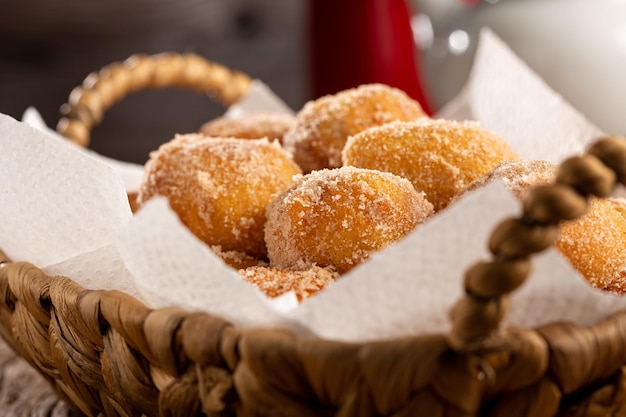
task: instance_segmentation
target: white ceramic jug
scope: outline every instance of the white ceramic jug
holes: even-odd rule
[[[415,10],[420,12],[413,19],[416,40],[422,53],[422,65],[431,99],[435,106],[440,106],[453,97],[466,80],[470,68],[478,32],[481,27],[489,27],[499,36],[553,88],[603,130],[617,134],[626,134],[626,0],[492,0],[486,1],[458,0],[414,0]]]

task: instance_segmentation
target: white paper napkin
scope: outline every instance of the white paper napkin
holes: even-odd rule
[[[6,115],[0,115],[0,194],[0,247],[14,260],[27,260],[42,267],[62,261],[82,253],[94,250],[113,242],[123,223],[132,217],[123,183],[110,167],[39,131]]]
[[[461,294],[463,272],[470,264],[487,257],[486,240],[497,220],[519,213],[519,202],[497,181],[473,192],[428,221],[403,240],[374,256],[318,295],[296,306],[286,297],[277,306],[244,281],[186,229],[162,198],[151,201],[136,216],[131,216],[121,178],[109,165],[4,115],[0,119],[0,181],[6,184],[0,198],[0,241],[0,247],[16,260],[25,259],[56,273],[72,273],[90,286],[114,287],[135,293],[153,307],[174,306],[216,314],[240,326],[281,326],[301,333],[351,341],[374,340],[433,332],[444,332],[449,328],[448,309]],[[475,68],[463,93],[439,115],[456,119],[474,118],[509,141],[521,157],[556,161],[580,151],[601,132],[537,77],[492,32],[484,30],[481,37]],[[531,326],[551,321],[574,320],[582,325],[595,322],[623,305],[626,299],[605,294],[591,288],[553,249],[538,257],[531,279],[515,294],[507,323]],[[125,282],[115,283],[116,276],[125,277]]]
[[[242,327],[280,325],[284,320],[280,313],[284,308],[274,307],[271,301],[255,288],[243,280],[233,268],[229,267],[187,229],[183,225],[163,197],[157,197],[150,200],[136,215],[120,235],[117,246],[130,271],[137,277],[138,288],[143,297],[152,307],[164,307],[173,306],[193,310],[200,310],[222,317]]]
[[[101,155],[86,148],[82,148],[69,142],[73,146],[90,156],[110,166],[113,170],[122,180],[128,193],[138,191],[140,185],[143,177],[143,166],[136,164],[117,160]],[[65,141],[65,139],[56,132],[48,127],[38,111],[33,107],[29,107],[24,113],[22,117],[23,122],[44,133],[59,140]]]

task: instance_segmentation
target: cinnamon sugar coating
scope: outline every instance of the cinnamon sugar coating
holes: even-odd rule
[[[266,295],[271,298],[278,297],[292,290],[295,294],[299,302],[316,294],[334,282],[340,275],[331,268],[325,268],[314,266],[304,270],[296,270],[282,269],[259,266],[246,268],[238,271],[239,275],[245,280],[258,288]]]
[[[271,143],[266,139],[254,140],[227,138],[203,138],[200,134],[178,135],[178,136],[152,153],[145,169],[144,179],[138,197],[138,204],[142,205],[153,196],[160,195],[167,197],[172,208],[192,233],[210,246],[219,246],[223,252],[235,251],[262,259],[266,253],[264,238],[265,210],[270,201],[293,183],[293,176],[302,172],[277,143]]]
[[[294,159],[305,173],[315,170],[341,167],[341,153],[348,137],[370,127],[387,123],[396,120],[408,121],[427,116],[418,103],[401,90],[382,84],[367,84],[351,89],[342,91],[333,95],[324,96],[306,103],[296,116],[296,122],[292,129],[285,135],[283,144],[288,151],[293,154]]]
[[[218,137],[230,137],[246,139],[256,139],[267,138],[271,141],[278,140],[281,144],[286,133],[295,123],[295,116],[284,114],[260,113],[249,113],[240,117],[234,118],[223,116],[212,120],[204,124],[200,129],[200,133],[207,136]]]
[[[555,180],[558,167],[556,164],[543,160],[518,160],[520,161],[504,162],[480,178],[471,183],[457,198],[466,192],[472,191],[482,187],[494,180],[500,180],[520,201],[532,187],[552,184]]]
[[[574,220],[561,223],[559,236],[555,243],[556,248],[585,278],[593,287],[618,294],[626,294],[626,199],[599,199],[592,196],[586,214]],[[558,166],[546,161],[525,160],[514,162],[504,163],[468,187],[467,191],[474,190],[496,179],[501,180],[517,198],[522,199],[533,186],[546,185],[554,183]]]
[[[586,214],[576,220],[562,223],[560,235],[555,244],[560,251],[587,280],[593,286],[600,289],[622,295],[626,294],[626,201],[619,199],[605,199],[591,198],[589,208]]]
[[[371,252],[380,250],[405,236],[432,213],[433,207],[421,193],[417,193],[409,181],[389,173],[352,167],[343,167],[335,169],[314,171],[304,176],[290,188],[278,196],[267,209],[265,236],[271,267],[290,268],[300,265],[334,266],[339,273],[344,273],[368,258]]]
[[[370,128],[350,137],[347,142],[342,154],[343,164],[390,172],[408,179],[414,186],[416,190],[424,192],[437,211],[446,207],[453,198],[475,180],[481,177],[504,161],[518,160],[519,158],[506,142],[497,135],[483,129],[475,122],[461,122],[423,118],[415,121],[407,122],[392,122],[385,125]]]
[[[237,270],[243,269],[251,267],[264,266],[264,267],[268,266],[266,261],[249,255],[245,253],[236,251],[223,251],[220,246],[211,246],[211,250],[218,256],[229,266]]]

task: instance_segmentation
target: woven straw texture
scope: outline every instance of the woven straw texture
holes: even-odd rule
[[[56,130],[71,141],[83,146],[88,146],[91,129],[102,121],[105,111],[129,94],[143,90],[169,88],[183,88],[209,95],[225,106],[235,103],[248,91],[251,80],[246,74],[230,70],[220,64],[208,61],[195,54],[186,54],[165,53],[158,55],[135,55],[122,62],[113,63],[87,76],[81,86],[75,88],[70,94],[68,102],[61,107],[62,116]]]
[[[465,294],[451,311],[452,332],[359,345],[312,338],[301,338],[277,329],[239,329],[218,317],[173,309],[151,309],[122,292],[85,290],[67,277],[49,277],[30,263],[12,262],[0,253],[0,334],[20,356],[41,372],[62,398],[89,416],[339,416],[343,417],[406,416],[450,417],[471,416],[626,416],[626,311],[617,313],[588,329],[561,322],[534,329],[504,328],[499,325],[507,309],[509,294],[522,284],[529,273],[531,256],[554,244],[560,221],[579,217],[586,209],[589,196],[608,197],[617,183],[626,183],[626,137],[608,137],[598,140],[584,155],[570,158],[561,165],[554,184],[533,189],[524,201],[522,216],[503,221],[492,233],[488,246],[494,258],[471,267],[464,276]],[[85,145],[89,136],[73,136],[67,133],[88,131],[102,116],[78,93],[69,107],[68,118],[59,126],[80,126],[64,130],[67,136]],[[126,85],[108,101],[87,93],[102,111],[130,90]],[[237,77],[243,88],[228,87],[225,102],[245,90],[246,76]],[[144,58],[151,65],[163,58]],[[174,76],[165,85],[179,83]],[[148,79],[156,80],[153,69]],[[173,63],[181,58],[169,56]],[[226,69],[224,79],[231,79]]]

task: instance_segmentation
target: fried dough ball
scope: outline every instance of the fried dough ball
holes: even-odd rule
[[[273,268],[269,267],[256,266],[238,270],[239,275],[245,280],[258,288],[266,295],[272,299],[293,290],[299,302],[314,295],[334,282],[338,278],[339,274],[331,268],[324,268],[316,266],[312,266],[308,269],[304,270],[294,270]]]
[[[589,282],[593,286],[600,289],[622,295],[626,293],[626,201],[619,199],[606,199],[590,198],[589,208],[586,214],[575,220],[561,223],[560,235],[555,244],[560,251],[570,262]]]
[[[139,208],[139,206],[137,200],[138,193],[136,192],[129,192],[127,195],[129,204],[131,209],[131,213],[136,213]]]
[[[160,195],[167,197],[172,208],[192,233],[210,246],[219,246],[223,252],[235,251],[262,259],[266,253],[264,240],[265,208],[274,198],[293,183],[293,175],[302,173],[277,142],[271,143],[267,139],[254,140],[227,138],[203,138],[198,134],[178,136],[152,153],[146,165],[144,179],[138,197],[138,204],[142,205],[153,196]]]
[[[556,248],[584,277],[595,288],[620,294],[626,294],[626,199],[600,199],[593,197],[589,200],[588,211],[578,219],[562,222],[560,226],[560,233],[555,243]],[[556,178],[557,166],[547,161],[532,161],[506,162],[468,187],[469,191],[484,185],[495,179],[500,179],[519,199],[523,198],[533,186],[552,184]]]
[[[268,113],[251,113],[235,118],[222,116],[205,123],[200,129],[200,133],[207,136],[218,137],[232,137],[246,139],[255,139],[268,138],[270,141],[277,140],[281,143],[285,134],[295,123],[295,116],[286,114]]]
[[[348,137],[370,127],[397,120],[409,121],[426,116],[419,103],[400,90],[383,84],[366,84],[353,89],[345,90],[333,95],[324,96],[306,103],[296,116],[296,123],[285,136],[283,143],[286,149],[293,155],[295,160],[305,173],[324,168],[335,168],[341,166],[341,153]]]
[[[268,266],[266,261],[249,255],[245,253],[237,251],[223,251],[220,246],[211,246],[211,250],[218,256],[229,266],[237,270],[243,269],[251,267],[264,266],[264,267]]]
[[[453,198],[473,181],[481,177],[504,161],[518,160],[519,158],[506,142],[495,134],[483,129],[475,122],[459,122],[448,120],[425,119],[409,122],[394,122],[381,126],[370,128],[350,137],[347,142],[342,155],[344,164],[390,172],[410,180],[416,190],[425,192],[428,199],[438,211],[446,207]]]
[[[464,190],[462,194],[482,187],[494,180],[499,179],[516,197],[521,200],[532,187],[552,184],[556,177],[558,166],[551,162],[543,160],[518,160],[520,161],[505,162],[499,165],[494,169],[472,183]],[[457,198],[463,196],[459,195]]]
[[[422,194],[416,192],[409,181],[389,173],[352,167],[342,167],[330,170],[318,170],[304,176],[290,188],[278,196],[268,207],[265,237],[271,266],[281,268],[291,268],[302,265],[334,266],[341,275],[368,258],[371,252],[380,250],[405,236],[432,213],[433,207]]]
[[[620,214],[626,218],[626,198],[622,197],[617,197],[619,198],[610,198],[609,200],[613,205],[615,210],[617,210]]]

